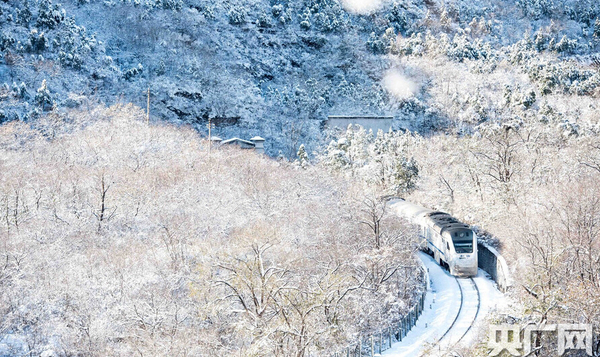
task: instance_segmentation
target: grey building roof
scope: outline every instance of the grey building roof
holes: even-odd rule
[[[375,120],[386,119],[393,119],[393,116],[354,116],[334,115],[329,115],[328,118],[329,119],[371,119]]]
[[[237,142],[246,144],[252,146],[256,145],[251,141],[246,140],[235,137],[230,139],[222,141],[221,144],[230,144],[235,143]]]

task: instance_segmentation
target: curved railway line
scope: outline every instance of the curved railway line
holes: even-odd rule
[[[445,268],[441,266],[428,254],[421,252],[417,254],[429,273],[430,282],[425,300],[425,308],[418,322],[404,338],[382,354],[387,357],[412,357],[421,356],[438,357],[451,355],[462,348],[467,348],[480,337],[480,328],[485,323],[484,319],[490,311],[499,307],[497,302],[502,300],[501,293],[486,273],[480,269],[477,275],[471,278],[463,278],[452,276]]]
[[[435,342],[434,346],[439,345],[447,338],[449,346],[453,346],[461,342],[471,329],[477,319],[481,305],[480,293],[476,283],[473,278],[455,278],[454,278],[458,286],[460,295],[460,305],[453,321],[451,324],[441,337]],[[476,307],[473,314],[473,308],[468,309],[464,308],[468,303],[472,304],[475,303]],[[469,285],[465,286],[467,281],[470,281]]]

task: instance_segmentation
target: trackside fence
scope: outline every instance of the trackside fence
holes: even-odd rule
[[[384,351],[391,348],[392,344],[403,340],[409,331],[415,326],[417,321],[424,309],[425,300],[429,278],[428,274],[421,268],[423,274],[424,288],[416,303],[396,324],[385,327],[377,332],[359,336],[358,340],[355,341],[342,350],[330,355],[332,357],[370,357],[379,355]]]

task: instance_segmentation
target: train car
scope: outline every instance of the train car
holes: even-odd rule
[[[396,198],[388,201],[388,206],[397,214],[420,226],[420,236],[425,240],[426,244],[423,249],[433,256],[440,265],[447,268],[451,275],[462,277],[471,277],[477,275],[477,236],[470,227],[446,213],[432,210],[413,204],[402,199]]]

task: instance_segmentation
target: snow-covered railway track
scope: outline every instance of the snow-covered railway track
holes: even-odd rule
[[[460,296],[460,304],[457,312],[452,322],[447,329],[435,343],[435,345],[453,346],[457,344],[466,336],[473,326],[477,319],[480,309],[481,304],[480,293],[474,278],[454,278],[457,285]]]
[[[463,334],[462,335],[457,342],[460,342],[467,334],[471,329],[477,320],[478,315],[481,308],[481,297],[479,289],[474,279],[473,278],[469,278],[470,281],[476,292],[477,298],[477,305],[475,313],[470,324]],[[461,287],[461,291],[462,293],[462,289]],[[463,296],[464,298],[464,293]]]
[[[490,311],[495,307],[497,302],[503,299],[502,294],[496,289],[495,285],[482,270],[478,270],[478,275],[472,278],[457,278],[451,275],[430,256],[419,252],[419,256],[429,273],[430,285],[425,301],[425,308],[416,325],[401,342],[394,344],[391,349],[382,354],[389,357],[443,356],[460,346],[467,346],[477,339],[484,320]]]
[[[458,278],[455,278],[455,280],[459,289],[460,295],[460,304],[458,310],[458,311],[452,322],[448,328],[444,333],[436,342],[436,344],[439,344],[452,330],[452,329],[456,323],[456,322],[461,314],[462,307],[464,302],[464,296],[461,285],[458,280]]]

